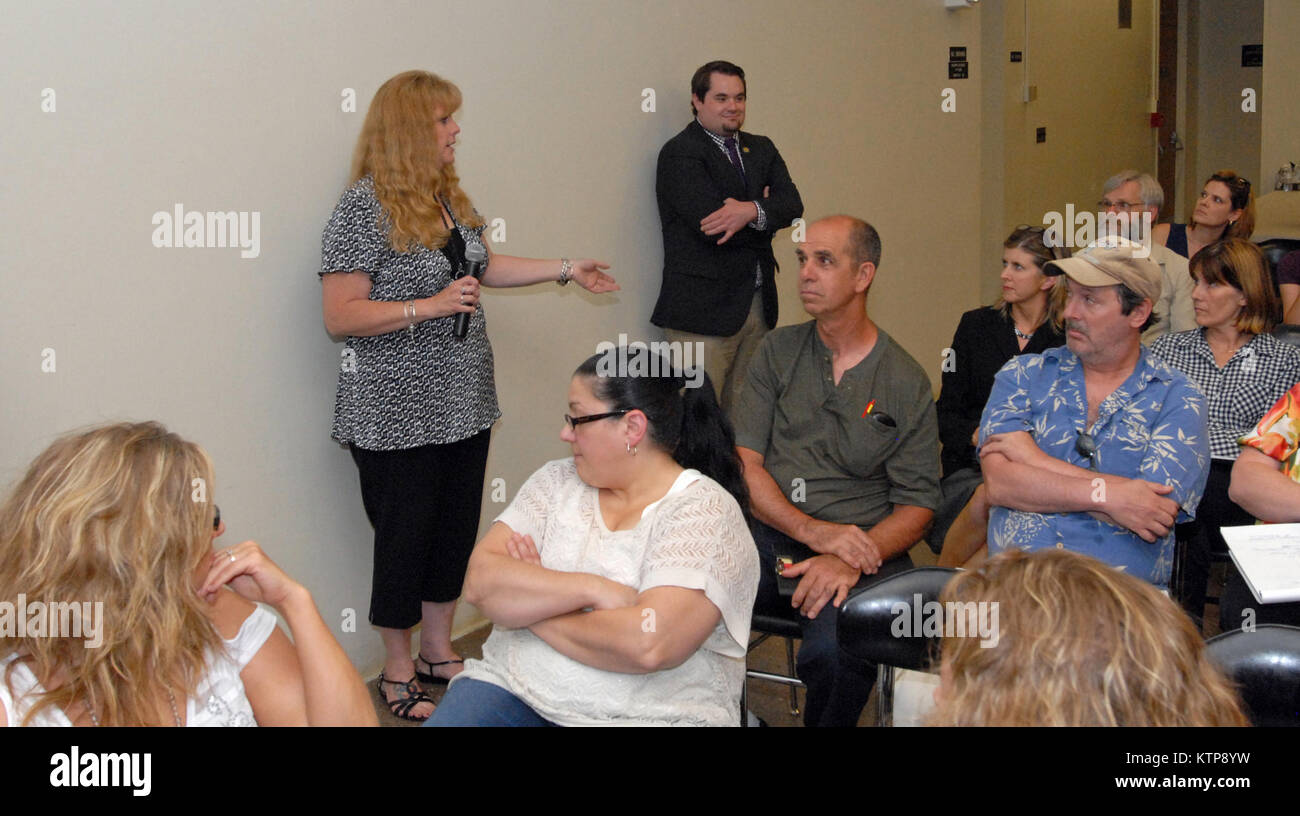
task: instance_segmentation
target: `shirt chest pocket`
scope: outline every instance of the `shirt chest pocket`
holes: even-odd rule
[[[839,464],[848,475],[865,478],[879,471],[897,444],[900,430],[896,425],[891,426],[879,418],[888,414],[874,412],[869,415],[837,424],[833,439],[834,448],[828,454],[839,460]]]

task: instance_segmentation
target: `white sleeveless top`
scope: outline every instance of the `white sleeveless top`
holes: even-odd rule
[[[187,726],[257,726],[252,709],[246,696],[240,673],[266,642],[276,627],[276,617],[259,605],[244,621],[233,640],[223,640],[226,649],[208,652],[207,671],[199,682],[196,695],[186,700],[185,722]],[[0,707],[6,711],[9,726],[17,728],[34,701],[28,696],[43,691],[29,667],[23,663],[17,663],[12,675],[14,687],[10,689],[4,681],[5,674],[17,656],[12,654],[0,661]],[[46,707],[32,720],[31,725],[44,727],[73,725],[63,710],[56,707]]]

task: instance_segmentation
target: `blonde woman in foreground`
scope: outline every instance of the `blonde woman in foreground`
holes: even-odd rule
[[[212,542],[224,529],[210,496],[215,484],[207,453],[153,422],[116,424],[64,436],[39,455],[0,508],[0,604],[77,603],[93,613],[76,634],[51,637],[54,617],[42,628],[0,626],[0,725],[70,726],[182,725],[375,725],[377,720],[366,688],[316,610],[309,592],[279,569],[252,540],[213,553]],[[276,627],[274,615],[252,602],[266,603],[282,615],[296,638],[293,643]]]
[[[1178,606],[1153,586],[1094,559],[1066,550],[1042,550],[1031,554],[1013,549],[953,578],[941,596],[942,602],[998,603],[999,636],[993,648],[983,648],[978,637],[945,637],[942,644],[941,683],[930,725],[953,726],[1248,726],[1233,686],[1210,660],[1202,639]]]

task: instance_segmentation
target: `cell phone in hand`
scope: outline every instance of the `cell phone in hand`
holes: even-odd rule
[[[777,556],[776,565],[778,593],[783,598],[792,598],[797,587],[799,579],[785,576],[783,570],[794,563],[792,558],[785,556]]]

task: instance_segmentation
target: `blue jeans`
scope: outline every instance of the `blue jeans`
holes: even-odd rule
[[[796,674],[808,687],[803,718],[806,727],[855,727],[872,690],[877,672],[877,665],[853,657],[841,651],[838,642],[838,610],[828,603],[813,620],[792,611],[790,594],[782,595],[775,572],[776,555],[788,556],[797,562],[816,555],[809,548],[757,520],[753,532],[759,555],[761,579],[754,609],[769,614],[798,617],[802,633],[796,664]],[[849,594],[854,595],[882,579],[913,568],[910,557],[905,553],[883,563],[875,575],[861,577]]]
[[[424,723],[425,727],[544,727],[556,725],[543,718],[516,696],[496,685],[471,678],[464,678],[453,683],[438,705],[433,715]]]

